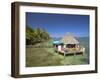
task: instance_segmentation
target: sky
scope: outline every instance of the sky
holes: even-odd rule
[[[89,15],[78,15],[74,14],[76,15],[70,14],[58,14],[42,13],[36,13],[26,12],[26,25],[27,25],[33,28],[33,29],[35,28],[39,28],[37,27],[45,29],[50,35],[52,37],[61,37],[67,33],[68,32],[72,34],[76,37],[85,37],[89,36]]]

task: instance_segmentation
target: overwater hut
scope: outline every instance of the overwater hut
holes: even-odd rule
[[[76,39],[75,38],[71,33],[66,33],[64,37],[60,40],[64,45],[64,48],[74,48],[79,47],[79,41]]]
[[[80,45],[78,40],[70,33],[66,33],[65,36],[58,42],[60,42],[64,45],[60,45],[59,43],[58,48],[58,52],[64,53],[67,54],[76,53],[74,54],[79,53],[84,53],[85,52],[85,48]]]

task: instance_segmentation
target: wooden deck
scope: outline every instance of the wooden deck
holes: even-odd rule
[[[79,53],[84,54],[85,50],[85,48],[83,47],[81,48],[67,48],[60,51],[57,51],[57,48],[56,51],[57,52],[58,52],[62,54],[66,55],[67,54],[81,54]]]

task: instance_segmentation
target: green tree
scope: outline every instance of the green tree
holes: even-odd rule
[[[50,39],[50,37],[48,33],[43,29],[38,27],[39,28],[34,29],[28,26],[26,26],[26,43],[27,45],[34,44],[45,41]]]

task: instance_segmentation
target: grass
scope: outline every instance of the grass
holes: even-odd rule
[[[84,64],[88,64],[88,59],[87,54],[83,55],[82,54],[74,56],[75,55],[66,55],[66,57],[64,57],[64,56],[60,54],[55,52],[53,47],[42,47],[38,48],[32,47],[27,47],[26,50],[26,67],[30,67],[43,66],[53,66],[68,65],[77,65]],[[47,42],[36,44],[39,46],[52,46],[52,44],[50,44],[47,40]]]

